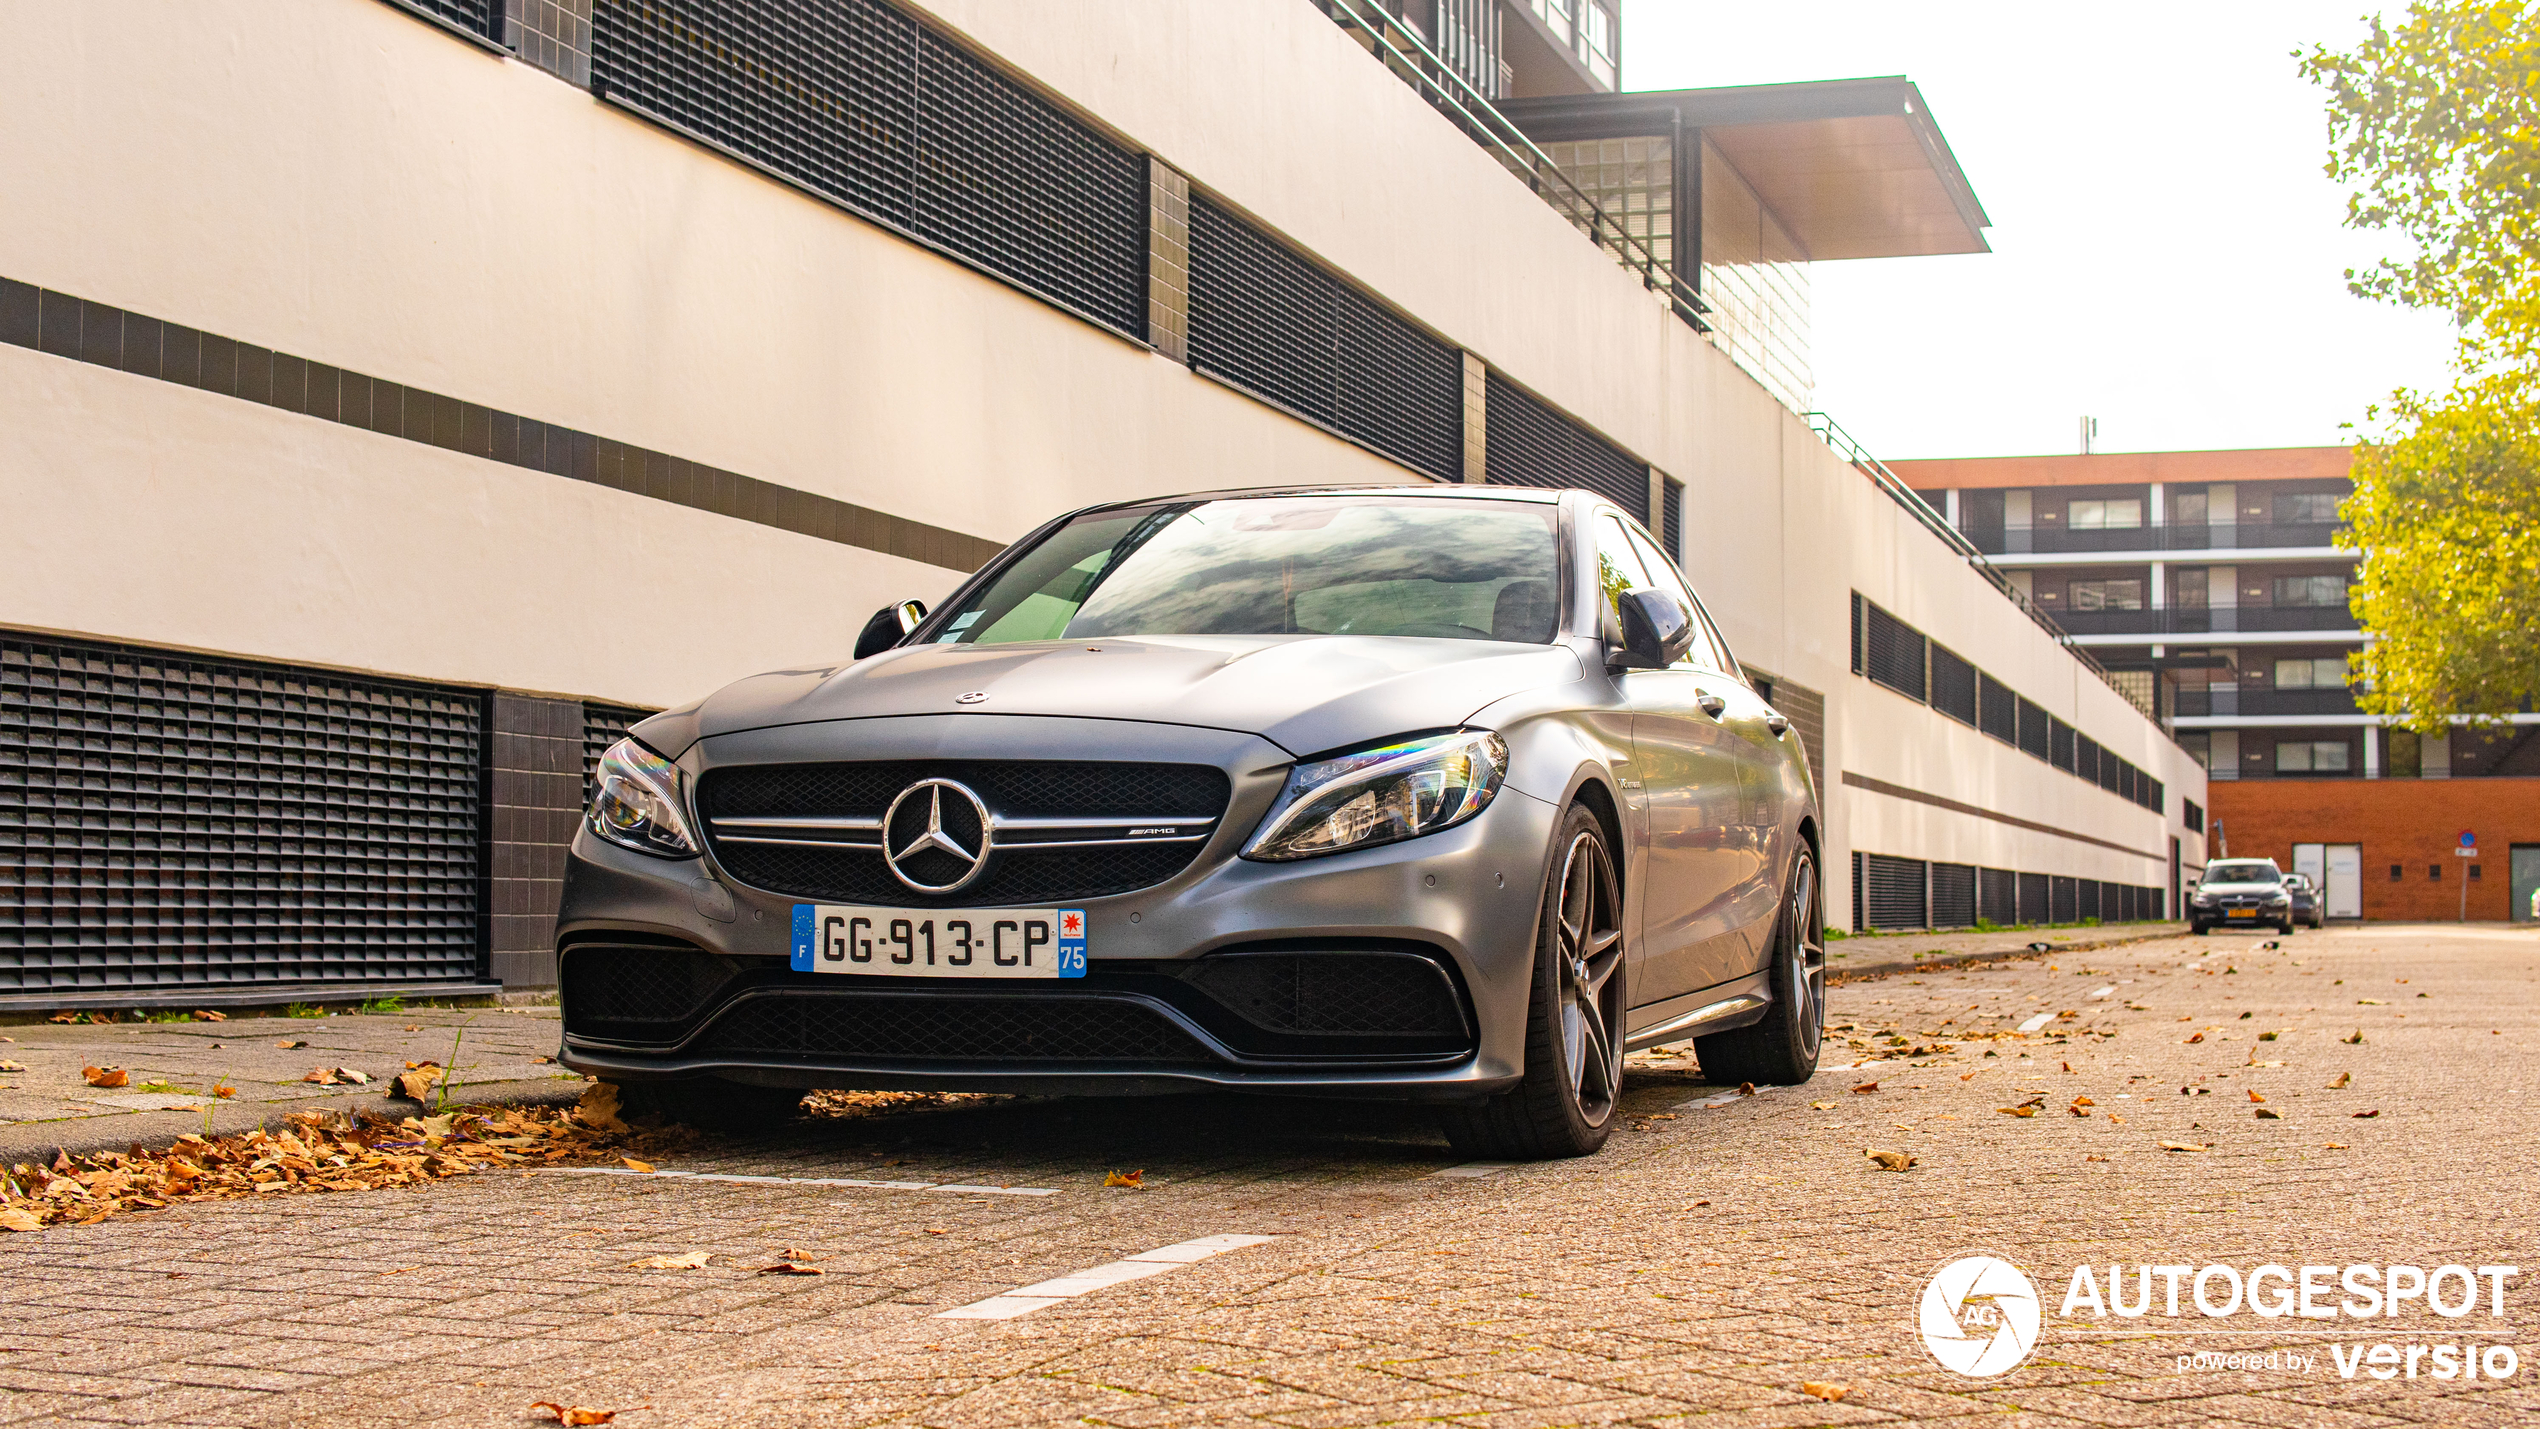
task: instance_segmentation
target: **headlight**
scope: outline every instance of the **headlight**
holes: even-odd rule
[[[699,850],[681,811],[676,767],[630,739],[622,739],[605,752],[598,767],[597,788],[587,818],[596,835],[625,847],[656,856],[682,858],[695,856]]]
[[[2201,891],[2193,894],[2190,901],[2195,907],[2212,907],[2215,901],[2213,895]]]
[[[1262,861],[1289,861],[1408,839],[1446,829],[1474,817],[1494,799],[1507,766],[1507,747],[1499,735],[1485,731],[1468,731],[1404,741],[1298,766],[1242,856]]]

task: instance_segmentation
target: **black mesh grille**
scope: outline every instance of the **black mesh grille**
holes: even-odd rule
[[[1485,397],[1485,462],[1489,481],[1494,484],[1584,489],[1595,493],[1647,524],[1649,519],[1648,467],[1506,380],[1494,369],[1488,376]]]
[[[1668,477],[1663,483],[1663,542],[1667,553],[1682,567],[1686,562],[1686,547],[1682,524],[1682,513],[1684,484]]]
[[[1866,911],[1867,927],[1879,929],[1917,929],[1929,926],[1927,903],[1927,866],[1924,861],[1865,854]]]
[[[1190,204],[1189,353],[1193,366],[1236,383],[1430,475],[1451,480],[1459,474],[1462,454],[1462,359],[1458,350],[1422,332],[1268,234],[1195,194]]]
[[[2017,743],[2023,751],[2041,759],[2048,759],[2050,754],[2050,738],[2049,717],[2042,707],[2023,697],[2017,699]]]
[[[271,666],[248,666],[118,647],[15,638],[0,640],[0,991],[304,981],[472,979],[477,973],[479,774],[483,708],[480,694]]]
[[[494,26],[501,10],[501,0],[391,0],[396,5],[446,22],[471,34],[492,38],[500,38]]]
[[[560,975],[560,1002],[568,1033],[612,1040],[669,1040],[706,1010],[712,1001],[740,972],[737,964],[695,948],[651,945],[578,944],[564,950]]]
[[[2101,919],[2106,885],[2096,880],[2078,880],[2077,890],[2079,896],[2076,921]]]
[[[1934,928],[1970,928],[1977,919],[1977,870],[1971,866],[1934,862],[1930,867],[1930,926]]]
[[[728,0],[600,0],[594,11],[593,90],[609,99],[706,141],[1125,333],[1143,332],[1146,173],[1141,157],[1099,136],[891,6],[860,0],[807,0],[779,6]]]
[[[2049,921],[2056,923],[2071,923],[2079,920],[2079,903],[2078,880],[2065,876],[2049,876],[2051,911]]]
[[[2048,716],[2048,762],[2069,773],[2075,769],[2075,730],[2057,717]]]
[[[744,766],[710,771],[701,782],[699,800],[715,855],[728,872],[745,883],[796,897],[894,906],[1012,906],[1071,901],[1132,891],[1161,882],[1186,868],[1202,846],[1196,842],[1118,844],[1041,850],[1022,843],[1000,844],[982,875],[953,895],[926,898],[896,880],[874,848],[821,848],[733,842],[714,834],[715,820],[743,816],[880,816],[900,792],[926,777],[954,779],[972,789],[998,814],[1019,817],[1149,817],[1186,820],[1213,819],[1223,814],[1231,789],[1224,772],[1210,766],[1087,761],[892,761]]]
[[[694,1051],[731,1056],[809,1057],[861,1061],[1061,1062],[1189,1066],[1214,1060],[1201,1044],[1151,1008],[1134,1003],[1069,996],[980,996],[936,993],[912,995],[808,993],[744,1001],[717,1019],[693,1046]]]
[[[598,763],[609,747],[626,737],[633,724],[646,717],[649,712],[635,709],[586,703],[583,707],[583,797],[586,808],[595,789]]]
[[[1872,680],[1918,701],[1926,698],[1926,639],[1920,632],[1873,604],[1865,603],[1865,671]]]
[[[1980,724],[1984,733],[2006,743],[2018,744],[2018,724],[2017,701],[2006,685],[1989,674],[1979,671],[1980,696]]]
[[[1417,956],[1398,954],[1301,954],[1251,954],[1205,958],[1188,976],[1188,981],[1248,1021],[1271,1030],[1300,1033],[1455,1034],[1465,1027],[1452,982],[1436,964]]]
[[[2018,876],[2014,871],[1988,868],[1979,871],[1979,913],[1981,918],[1997,925],[2006,926],[2019,922],[2018,889]]]
[[[1934,642],[1930,647],[1930,703],[1934,709],[1970,725],[1977,724],[1978,702],[1977,672],[1974,665]]]
[[[2024,924],[2036,924],[2052,921],[2051,892],[2051,881],[2047,875],[2022,872],[2017,875],[2018,921]]]
[[[2087,736],[2076,731],[2073,737],[2073,749],[2072,772],[2087,783],[2103,783],[2100,746]]]

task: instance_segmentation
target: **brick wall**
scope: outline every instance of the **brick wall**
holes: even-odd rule
[[[2222,820],[2232,857],[2271,857],[2290,870],[2295,842],[2361,844],[2363,913],[2367,920],[2452,920],[2459,917],[2467,860],[2453,855],[2462,828],[2477,833],[2482,876],[2469,883],[2468,917],[2475,922],[2509,919],[2511,844],[2540,844],[2540,779],[2506,778],[2360,780],[2362,779],[2230,781],[2211,783],[2209,820]],[[2440,880],[2429,878],[2429,865],[2442,868]],[[2397,882],[2390,877],[2393,863],[2403,871]]]

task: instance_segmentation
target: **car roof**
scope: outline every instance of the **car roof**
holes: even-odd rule
[[[1481,499],[1551,505],[1560,501],[1567,489],[1434,483],[1366,486],[1298,485],[1216,489],[1103,503],[1082,509],[1089,512],[1199,501],[1296,497],[1361,496],[1412,497],[1428,499]]]

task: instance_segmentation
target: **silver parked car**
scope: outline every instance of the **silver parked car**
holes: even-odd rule
[[[1611,1128],[1627,1048],[1690,1038],[1714,1082],[1797,1083],[1814,1073],[1824,1018],[1819,812],[1797,731],[1755,691],[1677,571],[1638,524],[1586,493],[1485,488],[1237,491],[1096,507],[1055,520],[1000,555],[930,614],[912,602],[877,614],[849,664],[763,674],[641,723],[603,757],[591,809],[572,846],[558,935],[566,1065],[619,1083],[628,1101],[691,1121],[735,1123],[787,1114],[806,1087],[1133,1092],[1210,1087],[1434,1102],[1460,1151],[1509,1158],[1586,1154]]]

